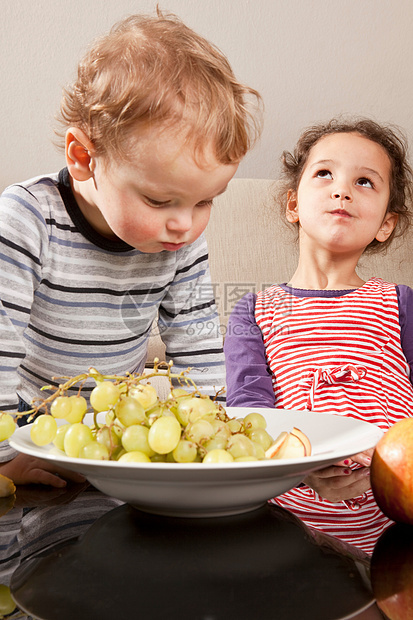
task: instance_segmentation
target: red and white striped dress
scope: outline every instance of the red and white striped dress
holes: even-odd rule
[[[398,304],[395,285],[374,277],[358,289],[337,297],[297,297],[275,285],[257,294],[255,319],[262,332],[269,366],[272,372],[276,406],[280,408],[329,412],[352,417],[375,424],[385,431],[397,421],[413,414],[413,388],[409,378],[410,370],[401,347]],[[309,487],[304,486],[292,490],[271,501],[293,512],[308,525],[319,529],[371,553],[378,536],[391,523],[380,510],[374,500],[371,490],[349,502],[333,503],[323,499]]]

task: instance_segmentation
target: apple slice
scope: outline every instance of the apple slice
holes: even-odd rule
[[[312,446],[308,436],[299,429],[295,427],[294,427],[290,433],[298,437],[303,443],[305,447],[305,454],[306,456],[310,456],[312,452]]]
[[[266,451],[265,456],[270,459],[280,459],[286,458],[295,459],[311,455],[311,444],[309,439],[303,432],[296,428],[294,428],[290,433],[284,431],[280,434],[272,445]]]
[[[275,455],[279,452],[283,445],[286,441],[289,435],[289,433],[285,431],[283,431],[271,445],[266,451],[265,454],[266,458],[270,459],[271,458],[280,458]]]
[[[277,453],[275,457],[280,459],[287,458],[292,459],[301,458],[306,456],[305,446],[302,440],[297,436],[295,434],[289,433],[287,439],[283,444],[281,448]]]

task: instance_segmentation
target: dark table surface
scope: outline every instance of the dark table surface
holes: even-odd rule
[[[290,513],[275,506],[266,505],[249,513],[230,517],[193,519],[164,517],[147,514],[102,494],[86,483],[82,485],[69,485],[64,491],[32,486],[18,488],[15,498],[0,499],[0,583],[9,585],[19,609],[7,618],[32,618],[46,620],[119,620],[139,618],[143,620],[270,620],[335,620],[347,618],[378,620],[384,617],[376,606],[371,583],[371,558],[355,548],[306,527]]]

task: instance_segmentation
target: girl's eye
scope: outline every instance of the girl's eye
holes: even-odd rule
[[[211,199],[212,200],[207,200],[199,202],[196,206],[198,207],[211,206],[213,205],[213,200]]]
[[[373,183],[368,179],[363,177],[363,178],[358,179],[357,184],[358,184],[364,187],[373,188]]]
[[[317,172],[316,176],[319,178],[325,178],[330,179],[332,178],[332,174],[331,173],[329,170],[321,170]]]

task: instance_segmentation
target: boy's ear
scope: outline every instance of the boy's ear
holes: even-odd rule
[[[296,191],[292,190],[288,190],[287,197],[286,216],[287,220],[291,223],[295,223],[299,221],[297,195]]]
[[[76,181],[83,181],[87,180],[93,176],[94,168],[93,149],[93,145],[89,138],[81,129],[72,127],[67,130],[65,140],[65,147],[66,163],[70,174]]]
[[[375,238],[380,242],[384,242],[389,238],[395,227],[397,223],[398,219],[398,214],[392,212],[388,212],[385,216],[381,226]]]

